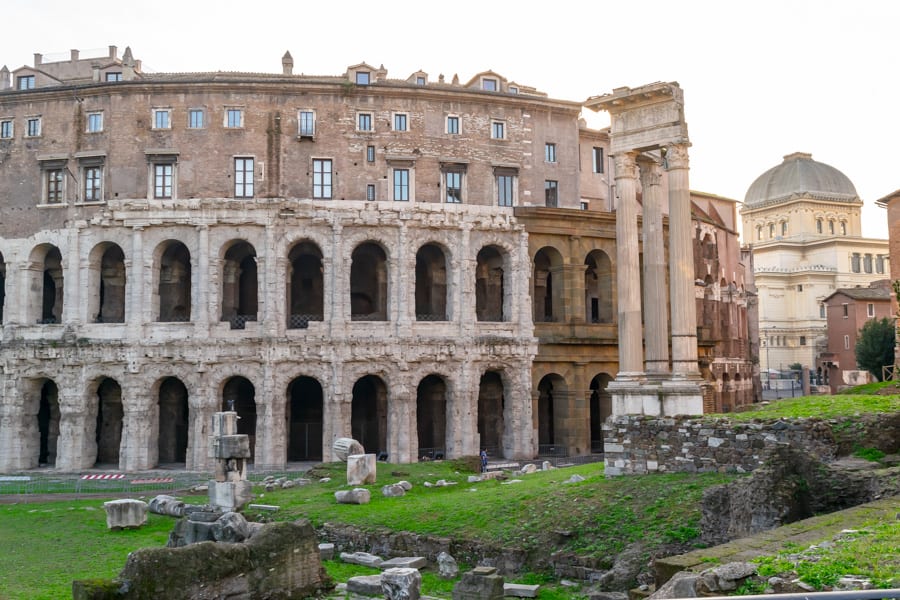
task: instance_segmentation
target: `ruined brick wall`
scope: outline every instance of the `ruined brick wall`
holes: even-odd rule
[[[900,442],[900,413],[827,420],[813,418],[762,422],[733,422],[727,419],[700,419],[687,417],[659,418],[640,416],[615,416],[604,424],[605,442],[605,463],[607,475],[639,474],[653,472],[750,472],[759,467],[773,450],[785,444],[804,449],[825,462],[851,452],[858,447],[877,447],[888,453],[896,451]]]

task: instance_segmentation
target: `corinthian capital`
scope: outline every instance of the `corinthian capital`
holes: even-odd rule
[[[682,168],[689,168],[689,161],[688,150],[689,144],[685,143],[668,145],[666,149],[667,150],[665,158],[668,170]]]
[[[636,179],[638,175],[636,158],[638,154],[635,152],[622,152],[624,153],[619,153],[614,156],[615,172],[615,179],[624,178]]]
[[[654,186],[660,185],[661,175],[660,165],[654,161],[642,161],[639,163],[640,171],[641,184],[644,189]]]

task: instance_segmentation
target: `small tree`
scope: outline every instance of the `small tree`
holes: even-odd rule
[[[869,371],[880,381],[882,380],[882,367],[894,364],[895,328],[893,320],[888,318],[868,320],[860,330],[855,348],[856,361],[860,367]]]

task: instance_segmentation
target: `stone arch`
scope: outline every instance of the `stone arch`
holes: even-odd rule
[[[257,256],[254,246],[245,240],[235,240],[227,245],[222,262],[221,307],[221,313],[220,320],[230,322],[232,329],[243,329],[246,322],[256,321],[258,310],[258,275]]]
[[[568,387],[564,378],[555,373],[543,376],[538,385],[537,420],[539,454],[554,454],[556,449],[550,449],[562,443],[562,437],[565,433],[565,423],[563,418],[567,411],[566,403]]]
[[[251,456],[248,462],[253,462],[256,452],[255,448],[257,411],[255,396],[255,387],[248,379],[242,376],[233,376],[226,380],[222,388],[222,398],[221,411],[228,411],[232,410],[238,413],[237,434],[248,434]]]
[[[191,259],[190,252],[185,244],[176,240],[168,240],[160,245],[158,253],[159,257],[158,266],[157,313],[159,322],[189,322],[191,318]]]
[[[602,426],[606,419],[612,415],[612,398],[607,388],[613,377],[606,373],[600,373],[593,377],[589,386],[591,391],[590,402],[590,435],[591,451],[597,453],[603,453],[603,435]]]
[[[533,322],[560,322],[563,317],[563,306],[565,297],[563,269],[563,257],[557,249],[551,246],[545,246],[536,252],[533,262],[532,293],[533,303]]]
[[[324,398],[322,385],[314,377],[300,376],[291,381],[287,389],[285,417],[287,434],[287,461],[322,461],[323,455]]]
[[[308,326],[309,321],[321,321],[324,317],[324,280],[323,255],[320,248],[315,242],[308,240],[302,240],[295,244],[288,253],[287,298],[287,325],[288,329],[304,328]]]
[[[510,315],[508,295],[512,287],[507,280],[509,275],[508,260],[508,253],[498,246],[494,245],[489,245],[481,248],[477,255],[476,262],[476,315],[478,321],[506,321]]]
[[[351,413],[351,436],[361,443],[368,453],[375,453],[380,454],[387,451],[388,388],[384,381],[376,375],[365,375],[355,382],[352,390]]]
[[[35,432],[37,436],[35,466],[42,466],[55,467],[57,460],[57,447],[59,439],[61,415],[59,404],[59,392],[57,384],[53,380],[44,379],[37,382],[39,386],[39,393],[36,398],[37,404],[34,414],[37,427]]]
[[[40,324],[62,323],[64,280],[62,256],[58,247],[48,243],[38,245],[31,251],[30,261],[33,271],[31,290],[40,290],[40,295],[32,295],[29,309],[30,317]]]
[[[125,255],[122,249],[118,244],[111,242],[102,242],[94,247],[89,256],[89,267],[88,316],[93,322],[102,323],[125,323],[126,289],[126,278]]]
[[[374,241],[368,241],[355,246],[351,256],[350,289],[351,299],[351,320],[370,321],[388,321],[388,264],[386,251]]]
[[[417,398],[416,402],[418,450],[419,457],[431,459],[441,458],[446,455],[447,409],[447,383],[442,376],[435,374],[429,374],[420,381],[417,387]]]
[[[585,259],[585,294],[586,322],[591,323],[611,324],[613,320],[614,309],[613,300],[613,274],[612,263],[607,253],[602,250],[596,249],[590,252]]]
[[[100,380],[96,390],[97,402],[95,434],[96,452],[95,464],[114,465],[118,468],[122,438],[124,413],[122,401],[122,390],[120,384],[112,378],[106,377]]]
[[[188,390],[180,379],[171,376],[166,378],[159,384],[158,395],[158,460],[159,464],[174,463],[186,463],[190,429],[190,411]]]
[[[499,371],[489,370],[482,374],[479,384],[477,422],[481,448],[487,451],[490,456],[503,456],[503,447],[505,399],[505,388],[503,378]]]
[[[435,243],[428,243],[420,247],[416,255],[415,274],[415,307],[416,321],[443,321],[448,320],[447,314],[448,298],[448,277],[447,258],[443,249]]]

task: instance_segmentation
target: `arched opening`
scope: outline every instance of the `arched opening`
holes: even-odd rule
[[[237,429],[237,434],[248,434],[251,456],[248,462],[253,462],[255,455],[256,410],[255,395],[255,387],[248,379],[239,376],[229,378],[223,387],[222,396],[222,411],[236,411],[238,416]]]
[[[504,310],[505,289],[504,257],[499,248],[495,246],[486,246],[480,250],[477,256],[476,273],[476,315],[478,321],[504,321],[506,317]]]
[[[56,246],[44,246],[46,251],[43,258],[42,277],[41,315],[38,322],[42,324],[53,324],[62,322],[63,301],[63,293],[64,287],[61,251]]]
[[[442,377],[433,374],[427,376],[421,380],[417,388],[417,418],[418,452],[420,457],[430,459],[441,458],[445,456],[447,389],[446,383]]]
[[[544,247],[537,252],[534,259],[533,272],[533,321],[538,322],[557,322],[562,320],[562,312],[564,293],[562,272],[563,260],[561,254],[553,247]]]
[[[170,241],[166,243],[160,259],[159,268],[158,297],[159,302],[158,311],[158,322],[188,322],[191,318],[191,271],[190,252],[182,242]]]
[[[478,431],[480,438],[480,445],[491,456],[502,456],[503,446],[504,416],[504,387],[501,375],[495,371],[487,371],[482,375],[479,385],[478,408]]]
[[[603,435],[602,426],[605,421],[612,413],[612,401],[611,396],[607,389],[612,377],[604,372],[595,376],[590,383],[591,396],[590,397],[590,431],[591,451],[594,453],[603,453]]]
[[[611,324],[613,320],[613,277],[611,260],[603,250],[592,250],[585,259],[585,292],[586,322],[591,323]]]
[[[60,430],[60,412],[58,398],[58,387],[52,380],[45,380],[40,389],[40,395],[37,418],[39,436],[38,465],[43,466],[54,467],[57,459],[57,446]]]
[[[96,323],[121,323],[125,322],[126,280],[125,257],[122,248],[113,243],[105,243],[100,245],[92,252],[91,271],[91,282],[94,293],[90,294],[91,309]],[[99,274],[95,270],[97,266],[94,256],[99,252],[103,252],[99,259]]]
[[[387,388],[385,384],[378,376],[368,375],[361,378],[354,384],[352,392],[351,415],[351,431],[352,437],[361,443],[368,453],[375,453],[380,454],[387,451]]]
[[[189,433],[189,412],[188,391],[184,384],[178,379],[174,377],[168,377],[160,384],[158,396],[158,459],[159,464],[186,463],[187,450]]]
[[[287,392],[288,398],[285,417],[287,424],[288,438],[287,461],[301,461],[322,460],[323,432],[323,391],[321,385],[316,379],[309,377],[297,377],[289,384]]]
[[[387,320],[388,308],[388,282],[387,259],[385,252],[380,246],[373,242],[366,242],[356,247],[353,252],[350,278],[351,306],[351,320],[370,321],[382,321]]]
[[[702,242],[702,258],[708,260],[716,260],[718,257],[718,249],[715,238],[710,234],[708,233],[704,235]]]
[[[308,326],[309,321],[321,321],[324,317],[324,284],[322,254],[318,246],[311,242],[305,241],[295,245],[289,253],[287,301],[288,311],[288,320],[287,327],[291,329],[304,328]]]
[[[97,448],[96,465],[109,465],[118,466],[123,424],[123,411],[121,387],[116,381],[110,378],[104,378],[97,389],[98,406],[96,420],[95,440]]]
[[[244,329],[247,321],[257,321],[258,303],[258,281],[257,264],[255,248],[246,241],[239,241],[230,246],[224,255],[222,271],[222,283],[221,320],[230,322],[232,329]]]
[[[447,320],[447,275],[446,258],[442,249],[434,244],[426,244],[419,249],[416,256],[415,273],[416,277],[415,290],[415,301],[416,321],[442,321]]]
[[[539,455],[558,454],[556,446],[562,442],[559,438],[563,431],[563,426],[560,422],[566,411],[567,387],[564,379],[555,373],[543,377],[538,384],[538,391],[537,414]]]

